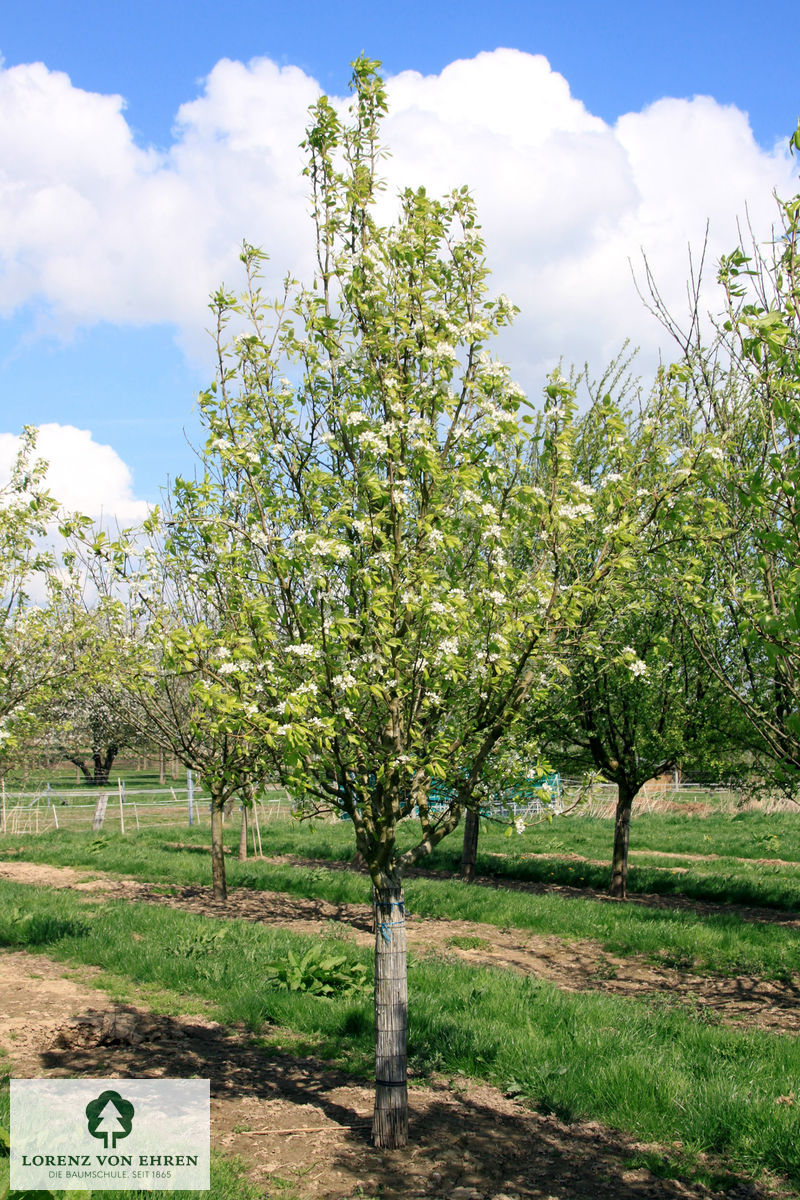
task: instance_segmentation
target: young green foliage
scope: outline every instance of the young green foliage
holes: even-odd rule
[[[357,844],[378,887],[391,880],[454,828],[479,783],[490,775],[494,749],[535,683],[544,632],[559,619],[548,547],[520,564],[507,552],[522,528],[538,532],[541,502],[521,478],[521,392],[487,350],[488,341],[513,315],[507,299],[488,297],[483,245],[466,188],[440,201],[410,190],[401,195],[397,222],[383,227],[376,218],[378,130],[386,99],[373,63],[355,63],[353,124],[343,127],[326,99],[316,105],[306,144],[317,234],[318,273],[311,288],[289,282],[281,302],[267,304],[258,285],[259,251],[244,247],[247,288],[240,298],[221,290],[214,299],[219,335],[219,379],[200,400],[209,431],[204,478],[178,484],[170,547],[216,604],[226,634],[208,673],[209,703],[221,710],[233,707],[271,753],[287,784],[306,806],[338,806],[354,821]],[[397,822],[417,808],[424,829],[419,844],[399,856],[394,848]],[[438,779],[449,785],[444,812],[429,807],[431,782]]]
[[[734,698],[749,723],[749,747],[759,756],[773,779],[795,795],[800,771],[800,480],[800,195],[779,204],[780,226],[769,249],[755,245],[749,255],[741,245],[721,260],[718,275],[724,298],[724,313],[711,346],[701,341],[698,320],[692,320],[693,337],[682,338],[683,360],[676,372],[694,398],[696,418],[706,423],[713,435],[697,496],[695,520],[688,522],[682,550],[683,585],[673,594],[710,676]],[[662,313],[673,333],[681,337],[679,329]]]

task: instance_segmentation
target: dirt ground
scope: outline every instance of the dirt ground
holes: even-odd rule
[[[489,1086],[468,1080],[444,1079],[410,1089],[411,1147],[405,1152],[376,1152],[369,1144],[372,1091],[318,1061],[260,1049],[251,1036],[196,1015],[177,1017],[160,1016],[134,1004],[114,1005],[91,985],[100,973],[89,967],[66,967],[39,954],[0,953],[0,1049],[10,1057],[15,1077],[91,1075],[125,1078],[139,1074],[210,1078],[212,1091],[212,1143],[218,1150],[242,1156],[253,1179],[270,1195],[285,1181],[297,1196],[317,1200],[345,1200],[380,1195],[387,1200],[423,1197],[446,1200],[672,1200],[718,1196],[754,1200],[786,1196],[780,1189],[739,1183],[716,1193],[702,1185],[658,1178],[635,1162],[646,1146],[593,1122],[564,1123],[554,1116],[534,1113]],[[698,1009],[705,1008],[722,1019],[796,1032],[798,986],[743,979],[704,978],[606,954],[591,942],[569,943],[473,923],[422,919],[410,916],[408,930],[411,953],[450,953],[468,962],[503,966],[553,979],[561,988],[604,988],[631,993],[663,991]],[[300,899],[282,894],[235,889],[224,910],[203,887],[177,887],[171,896],[138,881],[19,861],[0,863],[0,876],[26,884],[74,888],[102,899],[129,899],[163,904],[213,915],[264,921],[308,933],[333,926],[358,943],[372,942],[369,907]],[[450,944],[450,938],[481,937],[486,944],[466,951]]]
[[[251,1177],[271,1195],[284,1180],[296,1195],[321,1200],[345,1200],[380,1195],[387,1200],[424,1197],[460,1200],[699,1200],[720,1195],[752,1200],[778,1199],[779,1191],[742,1184],[718,1194],[702,1185],[658,1178],[631,1163],[646,1146],[592,1122],[565,1124],[555,1117],[532,1112],[488,1086],[465,1080],[439,1080],[434,1086],[410,1088],[411,1146],[407,1152],[377,1152],[368,1144],[372,1091],[318,1061],[259,1049],[252,1038],[198,1016],[166,1017],[132,1005],[109,1005],[90,984],[97,973],[92,968],[69,969],[41,955],[7,952],[0,954],[0,1048],[10,1057],[14,1077],[69,1076],[135,1077],[145,1069],[147,1076],[210,1078],[212,1094],[212,1145],[244,1159]]]

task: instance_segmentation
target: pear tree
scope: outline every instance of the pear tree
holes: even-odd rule
[[[514,315],[507,298],[490,296],[484,250],[472,200],[465,187],[437,200],[421,189],[401,192],[390,223],[379,177],[380,125],[388,104],[377,64],[363,58],[354,63],[352,104],[346,120],[324,96],[312,109],[305,147],[315,233],[317,273],[307,286],[287,279],[283,295],[272,301],[261,291],[261,252],[245,244],[243,289],[220,289],[213,298],[218,350],[218,376],[199,401],[208,432],[201,475],[175,482],[168,545],[174,570],[216,610],[216,633],[209,629],[202,672],[208,711],[250,735],[305,813],[335,810],[352,822],[356,847],[371,877],[376,918],[375,959],[376,1090],[373,1135],[377,1147],[407,1144],[406,1028],[407,998],[403,873],[455,829],[464,814],[503,790],[512,756],[504,752],[526,707],[547,689],[554,649],[612,557],[597,562],[589,576],[562,590],[547,529],[554,522],[580,540],[585,521],[560,412],[573,403],[573,388],[557,371],[546,386],[549,493],[532,482],[526,466],[526,423],[536,423],[522,392],[490,351],[491,339]],[[398,845],[398,824],[413,816],[417,839]],[[200,656],[186,641],[187,670],[200,665]]]

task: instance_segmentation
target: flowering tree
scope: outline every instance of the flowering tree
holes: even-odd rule
[[[36,728],[29,736],[29,748],[38,753],[65,759],[76,766],[89,786],[102,787],[107,786],[114,761],[123,749],[144,749],[150,745],[126,701],[128,680],[124,676],[130,665],[130,650],[126,643],[127,629],[124,606],[102,600],[89,609],[83,602],[80,588],[74,578],[70,587],[64,583],[41,617],[46,624],[51,641],[59,646],[64,672],[62,677],[37,693],[29,711]]]
[[[115,669],[115,721],[148,745],[157,745],[195,773],[210,795],[212,884],[215,899],[225,904],[227,896],[223,835],[223,808],[239,792],[244,809],[251,804],[266,761],[252,737],[251,723],[242,721],[238,700],[215,690],[210,677],[224,680],[232,663],[223,628],[202,584],[191,571],[174,570],[181,561],[167,550],[164,537],[176,523],[168,505],[166,511],[155,508],[140,529],[125,531],[117,541],[109,541],[102,531],[94,538],[88,559],[84,552],[82,565],[99,596],[98,608],[90,617],[105,613],[106,629],[112,635],[105,652]],[[236,689],[241,677],[237,666],[227,690]],[[204,560],[202,556],[191,565],[202,570]],[[210,657],[213,646],[214,670]],[[250,704],[246,716],[255,708]]]
[[[147,613],[152,623],[145,641],[145,653],[138,655],[135,673],[130,677],[127,700],[132,716],[149,740],[176,757],[186,767],[195,772],[210,796],[212,885],[215,900],[226,903],[227,893],[223,832],[223,808],[238,793],[243,803],[243,829],[246,834],[245,806],[253,803],[254,791],[263,776],[266,759],[253,738],[251,723],[240,720],[235,703],[211,708],[208,681],[202,671],[208,668],[208,627],[199,620],[194,624],[177,622],[178,610],[171,609]],[[222,643],[217,643],[217,663],[224,664]]]
[[[702,749],[718,753],[723,735],[719,719],[725,707],[718,688],[708,681],[701,661],[670,600],[671,581],[682,576],[680,547],[687,522],[695,520],[698,488],[719,452],[704,430],[692,426],[690,399],[671,371],[660,371],[649,395],[615,365],[599,383],[589,388],[594,401],[575,425],[572,445],[576,476],[583,481],[587,507],[593,509],[582,545],[562,565],[563,586],[593,570],[598,556],[607,555],[610,538],[619,551],[613,569],[585,601],[579,617],[562,647],[564,668],[550,693],[550,704],[531,714],[533,729],[543,742],[559,742],[574,762],[583,760],[618,788],[610,889],[611,896],[625,898],[630,820],[634,797],[644,784]]]
[[[779,204],[779,227],[770,246],[739,247],[720,261],[718,278],[723,292],[724,312],[712,341],[703,340],[696,310],[686,333],[659,303],[659,313],[682,347],[681,376],[694,397],[696,417],[713,431],[716,447],[698,494],[695,520],[687,522],[682,550],[684,583],[673,590],[672,601],[682,616],[710,677],[734,699],[750,726],[750,745],[758,752],[773,778],[795,797],[800,773],[800,552],[800,307],[800,195]],[[792,149],[800,148],[800,127],[792,140]]]
[[[53,555],[47,549],[43,540],[60,515],[57,503],[44,489],[43,483],[46,464],[35,458],[35,429],[27,426],[22,433],[20,449],[9,480],[0,490],[0,755],[6,755],[30,724],[29,706],[40,688],[69,670],[58,640],[49,626],[42,606],[30,603],[30,587],[37,584],[44,602],[47,591],[56,587]]]
[[[209,433],[202,479],[177,482],[168,544],[174,568],[216,606],[218,624],[204,669],[206,701],[223,727],[232,721],[248,728],[305,811],[338,809],[353,822],[356,844],[371,875],[376,913],[376,1145],[397,1147],[407,1142],[405,930],[402,873],[446,836],[502,775],[499,744],[546,676],[545,665],[559,630],[580,609],[580,589],[559,593],[549,546],[538,537],[549,500],[526,481],[523,459],[524,397],[486,345],[513,314],[507,299],[488,297],[482,245],[471,200],[465,188],[438,202],[421,190],[403,192],[394,225],[377,223],[379,125],[387,104],[376,64],[362,59],[354,63],[352,120],[344,126],[326,98],[315,105],[305,145],[317,239],[317,275],[309,288],[288,281],[282,300],[268,304],[259,286],[260,252],[245,246],[246,289],[240,297],[222,289],[214,298],[219,348],[218,379],[200,400]],[[402,853],[396,843],[398,822],[413,814],[419,818],[419,839]],[[557,462],[550,473],[565,507],[572,503]],[[553,409],[570,386],[558,376],[548,385]],[[187,663],[200,664],[187,641]]]

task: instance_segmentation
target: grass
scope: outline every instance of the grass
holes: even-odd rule
[[[686,1156],[711,1154],[754,1176],[765,1167],[800,1184],[800,1109],[779,1101],[791,1091],[800,1094],[800,1041],[789,1037],[706,1025],[667,1004],[605,995],[563,993],[548,983],[501,970],[479,969],[431,955],[410,966],[409,1055],[416,1076],[436,1071],[484,1079],[566,1120],[596,1119],[647,1141],[682,1141]],[[241,1022],[264,1035],[264,1046],[282,1043],[275,1026],[295,1032],[294,1051],[328,1058],[364,1077],[371,1069],[373,1046],[372,1004],[365,996],[336,1000],[272,990],[264,980],[266,965],[293,947],[298,954],[315,941],[246,921],[226,922],[153,906],[120,902],[97,906],[83,896],[1,882],[0,943],[38,950],[66,961],[95,965],[136,986],[149,985],[174,998],[175,1011],[185,1010],[185,995],[206,1000],[209,1013],[225,1023]],[[366,962],[365,954],[341,939],[330,944],[351,962]]]
[[[776,923],[742,920],[736,911],[700,915],[689,909],[616,904],[591,896],[567,896],[556,893],[515,891],[507,888],[471,886],[457,880],[418,878],[407,880],[406,897],[409,911],[422,916],[466,920],[568,939],[592,939],[610,953],[643,956],[659,964],[697,971],[785,979],[800,971],[800,941]],[[122,872],[164,886],[165,878],[176,884],[209,883],[210,866],[208,853],[166,848],[163,832],[149,830],[123,838],[114,833],[92,841],[77,833],[45,834],[36,839],[6,839],[5,852],[22,845],[26,859]],[[230,884],[277,891],[339,903],[367,903],[370,885],[363,875],[320,867],[303,867],[252,860],[243,864],[232,858],[227,863]],[[194,832],[200,848],[202,832]]]
[[[703,816],[650,813],[634,816],[631,828],[631,849],[634,854],[644,849],[679,855],[710,854],[748,859],[779,858],[800,864],[800,824],[795,813],[768,814],[749,812]],[[606,818],[576,815],[528,825],[524,835],[505,836],[505,827],[487,824],[480,834],[480,852],[488,857],[499,852],[517,862],[530,853],[560,854],[573,853],[610,862],[614,822]],[[262,838],[269,843],[269,853],[298,855],[347,861],[355,852],[351,822],[301,822],[276,821],[262,827]],[[458,831],[439,846],[428,861],[455,871],[460,864],[461,847]],[[401,845],[411,844],[419,830],[415,822],[404,822],[399,831]]]

